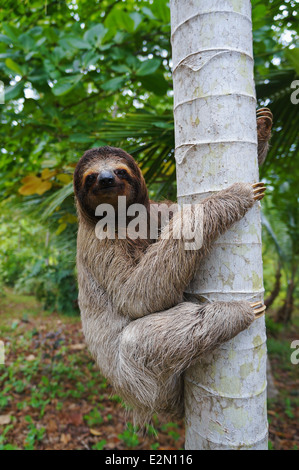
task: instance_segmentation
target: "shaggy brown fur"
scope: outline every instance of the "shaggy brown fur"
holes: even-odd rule
[[[271,136],[271,132],[273,116],[271,112],[268,108],[262,108],[257,111],[257,121],[258,143],[258,162],[260,166],[264,163],[269,149],[269,141]]]
[[[249,302],[218,302],[198,305],[184,300],[184,290],[192,278],[202,258],[206,255],[215,239],[245,215],[255,202],[263,197],[264,188],[259,184],[237,183],[213,196],[207,198],[199,205],[194,205],[189,213],[193,226],[203,225],[203,244],[200,250],[185,251],[185,238],[173,239],[172,235],[180,221],[181,212],[175,212],[168,225],[161,227],[161,235],[155,240],[105,239],[100,241],[95,235],[95,226],[98,219],[94,214],[96,205],[109,202],[115,206],[118,195],[126,195],[128,205],[137,202],[143,204],[149,213],[150,203],[144,179],[138,166],[132,157],[122,150],[110,147],[102,147],[87,151],[80,160],[75,171],[74,184],[79,220],[77,258],[80,306],[84,333],[88,347],[101,371],[113,385],[117,393],[133,408],[135,423],[142,425],[149,421],[154,411],[174,418],[183,414],[182,385],[182,372],[202,355],[232,338],[251,324],[255,318],[255,310]],[[167,240],[162,238],[166,229],[171,233]],[[100,175],[106,175],[105,184],[101,186]]]

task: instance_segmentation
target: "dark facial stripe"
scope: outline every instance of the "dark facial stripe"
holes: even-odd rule
[[[97,173],[92,173],[87,175],[86,176],[84,182],[84,186],[87,190],[88,189],[93,186],[97,179]]]

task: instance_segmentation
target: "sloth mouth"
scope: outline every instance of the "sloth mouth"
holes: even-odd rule
[[[95,187],[93,190],[94,195],[95,194],[103,192],[111,192],[116,190],[119,189],[119,190],[124,188],[124,185],[122,184],[116,184],[110,185],[111,184],[103,186],[103,185]]]
[[[108,185],[106,186],[102,186],[99,188],[98,189],[99,191],[106,190],[114,189],[119,187],[121,185]]]

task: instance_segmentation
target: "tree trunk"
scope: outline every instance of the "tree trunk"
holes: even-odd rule
[[[250,0],[171,0],[171,13],[173,64],[175,134],[175,151],[177,166],[178,203],[195,203],[210,194],[218,191],[237,181],[258,182],[256,116],[256,104],[253,74],[251,7]],[[186,449],[267,449],[266,386],[266,339],[264,318],[259,318],[249,328],[190,368],[185,375],[185,395]],[[226,300],[244,300],[255,301],[263,299],[260,209],[257,203],[239,223],[223,236],[217,240],[208,258],[202,262],[194,279],[186,291],[190,294],[203,296],[207,301]]]
[[[279,294],[281,286],[281,263],[279,263],[275,276],[275,282],[274,287],[272,291],[269,296],[265,299],[265,302],[264,302],[267,308],[269,308],[273,303]]]

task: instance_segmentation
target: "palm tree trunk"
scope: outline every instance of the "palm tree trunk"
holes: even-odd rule
[[[173,64],[175,133],[175,151],[177,166],[178,203],[195,203],[210,194],[218,191],[237,181],[258,182],[256,119],[256,104],[253,73],[251,5],[249,0],[224,1],[220,0],[171,0],[171,13]],[[264,319],[260,318],[247,330],[212,353],[190,368],[185,375],[185,397],[186,449],[267,449],[266,391],[266,340]],[[197,274],[187,290],[188,294],[205,297],[207,301],[224,300],[261,300],[263,296],[260,213],[258,204],[248,212],[245,218],[216,242],[209,256],[198,268]]]

